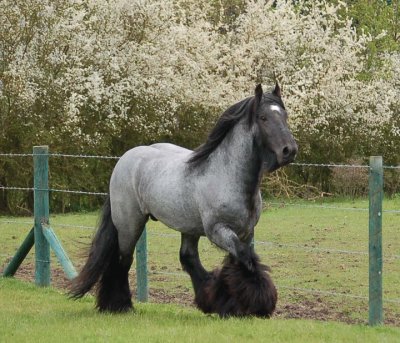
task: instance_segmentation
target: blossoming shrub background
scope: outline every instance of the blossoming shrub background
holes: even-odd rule
[[[312,162],[342,162],[375,154],[383,155],[386,163],[398,163],[400,140],[400,53],[394,32],[358,30],[348,15],[354,15],[344,2],[314,1],[112,0],[32,0],[20,1],[2,0],[0,18],[0,152],[30,152],[33,145],[49,145],[52,152],[86,153],[119,155],[133,146],[160,141],[169,141],[192,148],[200,144],[220,113],[230,105],[253,93],[254,86],[261,81],[267,90],[277,79],[282,86],[284,99],[290,116],[290,125],[300,145],[298,160]],[[51,167],[52,186],[107,191],[108,179],[114,162],[53,159]],[[0,159],[0,185],[21,185],[31,183],[31,168],[26,161]],[[331,171],[318,172],[294,168],[288,175],[297,182],[310,182],[329,190]],[[55,195],[53,209],[58,210],[72,210],[97,205],[97,199],[76,198],[72,195]],[[0,210],[30,209],[32,202],[31,195],[1,192],[0,197]],[[395,19],[394,5],[383,7],[387,20]]]

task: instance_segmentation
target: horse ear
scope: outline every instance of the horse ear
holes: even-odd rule
[[[281,98],[281,89],[278,83],[278,81],[276,81],[275,87],[272,93],[280,98]]]
[[[257,101],[258,99],[258,102],[260,102],[262,97],[263,93],[262,85],[260,84],[258,84],[255,89],[255,97]]]
[[[255,94],[253,107],[253,111],[255,112],[259,105],[261,101],[263,94],[263,90],[261,84],[258,84],[255,89]]]

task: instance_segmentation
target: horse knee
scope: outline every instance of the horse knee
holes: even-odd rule
[[[131,254],[121,254],[120,252],[120,264],[123,269],[129,270],[133,262],[133,255]]]
[[[179,254],[180,260],[181,263],[185,270],[187,269],[184,267],[193,267],[199,259],[198,250],[198,245],[199,237],[193,237],[188,235],[182,234],[181,239],[181,245]]]
[[[207,229],[206,232],[207,236],[211,241],[234,257],[247,269],[253,273],[255,267],[254,254],[254,249],[251,243],[252,239],[252,235],[249,235],[245,241],[241,241],[235,232],[228,226],[222,223],[219,223]]]
[[[179,254],[180,263],[185,271],[188,271],[194,268],[197,260],[198,260],[199,256],[194,252],[189,251],[181,248]]]

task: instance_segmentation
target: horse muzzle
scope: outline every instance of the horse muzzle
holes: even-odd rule
[[[291,142],[283,147],[280,151],[276,153],[277,159],[277,161],[280,167],[284,166],[294,161],[298,151],[298,147],[297,143],[293,140],[293,142]]]
[[[297,143],[293,140],[290,144],[283,145],[283,147],[278,149],[266,149],[264,156],[264,167],[263,165],[264,170],[268,172],[272,172],[294,161],[298,151]]]

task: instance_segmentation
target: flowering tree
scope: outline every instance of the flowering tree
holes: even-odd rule
[[[383,147],[399,145],[399,71],[400,57],[397,51],[374,56],[380,63],[367,63],[369,43],[384,39],[385,32],[372,36],[368,33],[356,32],[344,3],[334,5],[327,1],[252,0],[231,2],[217,2],[206,0],[31,0],[23,1],[3,0],[0,15],[0,54],[0,147],[5,151],[30,149],[33,144],[50,144],[53,149],[75,152],[79,151],[120,154],[132,145],[167,139],[192,147],[199,143],[220,112],[233,103],[251,94],[257,82],[272,86],[276,78],[281,83],[293,130],[300,144],[302,159],[312,161],[342,160],[354,156],[380,152],[393,161],[399,157]]]

